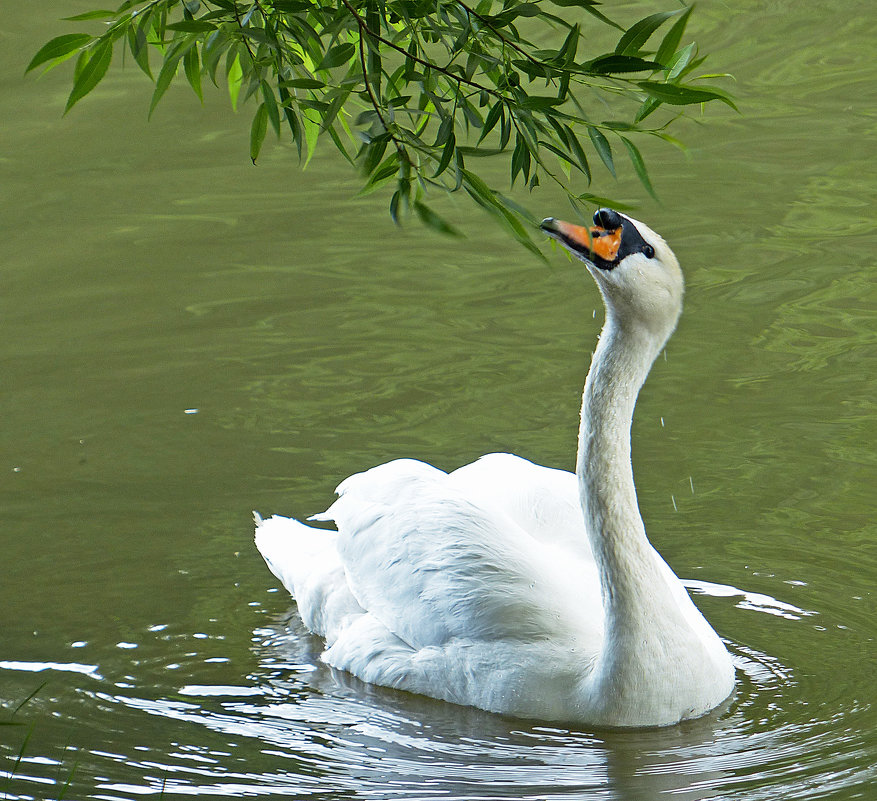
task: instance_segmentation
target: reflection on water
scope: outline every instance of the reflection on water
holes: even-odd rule
[[[739,597],[740,599],[736,604],[737,608],[763,612],[792,620],[798,620],[805,616],[813,615],[817,612],[803,610],[791,604],[776,599],[762,593],[749,592],[735,588],[698,580],[683,580],[684,584],[689,591],[719,597]]]
[[[95,798],[120,799],[150,794],[170,797],[187,795],[364,798],[441,799],[562,798],[657,799],[668,793],[677,798],[770,798],[780,784],[787,799],[808,798],[814,786],[826,793],[867,780],[874,768],[860,762],[868,747],[856,723],[864,709],[834,707],[831,717],[802,719],[796,709],[802,702],[794,672],[771,656],[741,644],[729,642],[739,674],[735,696],[712,715],[668,729],[590,733],[520,721],[364,684],[317,661],[320,643],[302,627],[294,610],[255,629],[252,648],[260,667],[243,685],[186,684],[174,696],[144,697],[136,687],[81,688],[78,693],[115,716],[153,716],[171,728],[170,742],[127,751],[99,747],[74,757],[94,764],[96,774],[116,774],[113,764],[136,780],[101,779],[95,786]],[[762,594],[753,594],[715,584],[697,583],[698,591],[727,602],[744,597],[750,612],[782,615],[799,622],[809,613]],[[17,766],[17,781],[41,781],[27,772],[46,761],[28,760]]]
[[[449,470],[486,452],[509,449],[543,464],[571,468],[582,379],[600,324],[599,299],[580,271],[553,253],[546,268],[474,216],[465,241],[442,241],[415,228],[397,233],[323,152],[301,173],[283,148],[267,149],[258,169],[246,160],[247,121],[208,98],[203,110],[172,88],[148,127],[144,121],[149,85],[134,69],[119,74],[62,120],[67,76],[22,79],[23,53],[68,30],[54,19],[72,14],[65,0],[43,0],[38,9],[5,3],[0,67],[8,114],[0,118],[3,272],[0,392],[0,553],[0,720],[23,725],[0,725],[0,799],[122,799],[181,796],[406,799],[506,799],[871,801],[877,777],[877,711],[874,700],[877,558],[874,513],[877,372],[874,87],[876,83],[871,0],[801,6],[790,2],[699,3],[690,25],[715,67],[736,73],[742,115],[710,110],[708,125],[682,128],[691,159],[646,149],[661,200],[638,213],[668,237],[686,271],[688,291],[681,325],[643,392],[634,426],[634,461],[649,534],[732,650],[738,670],[737,693],[716,714],[666,730],[598,733],[539,726],[364,685],[319,663],[319,644],[303,631],[251,545],[250,508],[293,514],[324,507],[340,477],[396,456],[415,456]],[[530,204],[562,217],[564,207],[548,193]],[[638,182],[622,178],[616,196],[639,196]]]

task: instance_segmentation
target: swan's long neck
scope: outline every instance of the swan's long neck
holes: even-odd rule
[[[694,607],[667,565],[649,543],[638,507],[630,455],[630,429],[637,395],[667,336],[655,335],[643,327],[621,325],[614,318],[610,307],[584,388],[577,471],[586,527],[599,570],[604,616],[604,638],[595,662],[587,673],[585,693],[608,721],[669,722],[703,713],[729,695],[733,685],[733,667],[721,641]]]
[[[647,625],[653,615],[649,610],[662,605],[663,580],[659,576],[660,561],[648,541],[638,507],[631,462],[630,431],[637,395],[664,341],[642,328],[621,327],[614,318],[610,309],[585,383],[577,461],[577,473],[586,525],[600,572],[607,638],[616,629],[628,631]]]

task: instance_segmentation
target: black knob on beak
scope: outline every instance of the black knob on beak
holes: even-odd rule
[[[617,212],[608,208],[603,208],[595,212],[594,217],[594,224],[599,227],[610,231],[614,231],[623,226],[623,217]]]

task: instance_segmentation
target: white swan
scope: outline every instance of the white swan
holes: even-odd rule
[[[327,642],[321,659],[366,681],[515,716],[610,727],[667,725],[703,714],[720,704],[733,690],[734,672],[728,651],[689,598],[681,583],[648,541],[638,509],[630,458],[630,427],[637,394],[653,362],[674,329],[681,310],[683,279],[676,258],[663,240],[643,224],[607,208],[597,212],[591,229],[547,218],[541,228],[589,267],[605,301],[606,319],[584,389],[576,474],[542,467],[510,454],[491,454],[450,473],[415,460],[396,460],[351,477],[339,484],[337,501],[313,520],[334,521],[339,531],[312,528],[287,517],[257,518],[256,543],[271,570],[295,598],[304,624]]]

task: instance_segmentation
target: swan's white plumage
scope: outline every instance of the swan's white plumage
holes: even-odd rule
[[[304,624],[327,641],[323,661],[367,681],[507,714],[612,726],[665,725],[705,713],[723,700],[733,687],[733,670],[725,648],[666,563],[649,544],[638,513],[629,458],[629,426],[636,394],[657,352],[672,331],[681,306],[681,275],[669,247],[643,224],[625,218],[656,248],[657,258],[628,257],[609,272],[589,265],[607,304],[607,322],[586,384],[577,474],[538,466],[511,454],[491,454],[449,473],[415,460],[399,459],[352,476],[339,485],[337,501],[312,520],[335,522],[337,533],[278,516],[257,520],[256,543],[271,570],[295,598]]]
[[[599,582],[589,549],[566,550],[552,539],[546,526],[575,495],[574,475],[541,467],[509,454],[492,454],[450,475],[415,460],[397,460],[348,478],[338,489],[340,497],[319,519],[333,519],[341,533],[311,528],[288,518],[273,516],[257,526],[256,541],[269,566],[297,601],[305,625],[327,639],[324,661],[370,682],[405,689],[459,703],[520,715],[562,718],[568,714],[581,666],[594,658],[592,647],[603,636],[600,616],[581,617],[582,609],[599,603]],[[536,482],[537,516],[543,527],[539,539],[526,532],[512,516],[527,519],[521,499],[534,492],[532,483],[512,485],[511,480],[541,476],[543,484]],[[551,502],[552,483],[562,486],[557,506]],[[509,516],[500,509],[509,496],[516,500]],[[485,495],[492,482],[498,492]]]

